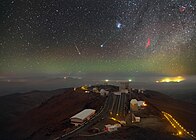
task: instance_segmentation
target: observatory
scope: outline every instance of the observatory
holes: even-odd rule
[[[84,109],[84,110],[78,113],[70,118],[72,124],[74,124],[76,126],[80,125],[84,122],[88,120],[90,120],[90,118],[94,115],[96,110],[92,109]]]

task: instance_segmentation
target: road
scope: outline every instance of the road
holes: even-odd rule
[[[180,122],[175,121],[177,120],[173,118],[173,116],[163,111],[162,112],[165,117],[170,123],[177,131],[178,132],[177,135],[187,138],[191,139],[195,139],[196,137],[189,132],[178,123]]]
[[[94,124],[99,120],[100,120],[104,117],[108,115],[109,110],[112,106],[113,100],[112,95],[114,94],[110,93],[106,100],[102,109],[100,109],[100,111],[96,113],[96,115],[90,119],[90,120],[86,122],[82,125],[71,131],[60,136],[55,138],[54,140],[60,140],[58,139],[65,140],[78,134],[89,127],[90,126]]]

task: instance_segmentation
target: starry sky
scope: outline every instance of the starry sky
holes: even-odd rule
[[[28,75],[37,74],[67,74],[74,73],[78,74],[95,73],[103,74],[108,73],[115,73],[119,74],[130,73],[143,73],[174,75],[196,75],[196,2],[195,0],[49,0],[1,0],[0,5],[0,76],[15,75],[19,75],[24,74]]]

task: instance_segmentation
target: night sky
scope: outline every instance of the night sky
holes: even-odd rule
[[[28,75],[35,74],[54,74],[87,73],[116,73],[120,74],[127,73],[146,73],[172,75],[196,75],[196,0],[36,0],[1,0],[0,5],[0,76],[15,75],[19,75],[24,74]]]

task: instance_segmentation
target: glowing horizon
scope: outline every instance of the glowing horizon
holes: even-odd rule
[[[177,82],[178,83],[183,81],[186,79],[182,76],[177,76],[175,77],[166,77],[160,80],[156,81],[156,83],[164,83]]]

